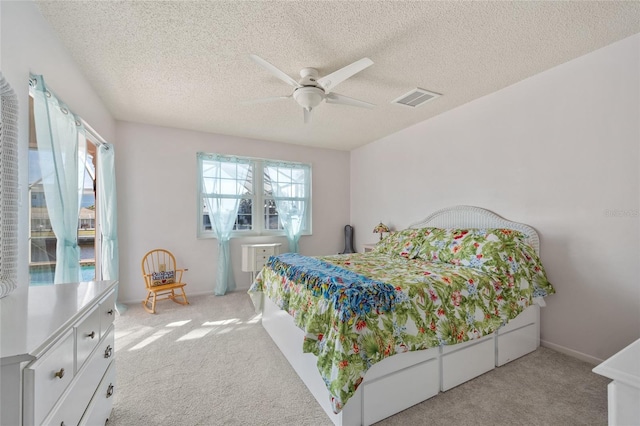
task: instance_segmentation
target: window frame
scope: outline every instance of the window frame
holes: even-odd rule
[[[28,246],[29,286],[54,285],[53,281],[47,282],[34,280],[33,275],[40,268],[46,268],[49,274],[53,274],[57,265],[56,252],[56,247],[58,239],[53,230],[47,209],[44,192],[41,188],[42,177],[31,183],[29,175],[28,184],[29,201],[28,212],[28,233],[27,242]],[[91,280],[100,280],[102,262],[100,250],[101,233],[98,209],[102,208],[95,192],[93,196],[95,214],[93,219],[84,219],[79,216],[76,234],[80,247],[87,244],[80,244],[80,233],[93,230],[93,253],[94,275]],[[95,140],[95,136],[88,132],[85,134],[86,146],[84,155],[79,153],[79,157],[83,159],[83,184],[84,188],[82,198],[84,200],[85,195],[90,193],[85,185],[87,177],[95,181],[95,168],[88,165],[92,162],[97,161],[97,152],[99,144]],[[34,247],[34,233],[50,233],[48,238],[40,236],[44,243],[43,247],[47,253],[51,251],[46,260],[33,260],[33,248],[41,248],[38,246]],[[35,162],[38,171],[35,173],[40,174],[39,157],[38,147],[35,143],[35,135],[31,135],[28,150],[29,162]],[[33,219],[34,208],[42,208],[45,215],[38,219]],[[81,250],[79,262],[82,271],[83,261],[88,262],[91,258],[82,257]],[[43,231],[36,230],[38,224],[44,224]],[[83,228],[83,223],[88,220],[91,226]],[[39,206],[34,205],[34,202],[44,204]],[[34,187],[41,187],[35,192]],[[84,275],[82,279],[89,280]],[[79,207],[82,209],[82,200]]]
[[[266,228],[265,207],[265,200],[274,198],[265,195],[264,183],[265,167],[265,162],[275,162],[294,165],[303,165],[308,167],[307,191],[308,195],[305,216],[305,224],[300,235],[312,235],[312,165],[308,163],[253,157],[229,155],[213,153],[198,152],[196,156],[197,166],[197,197],[196,201],[197,231],[197,239],[216,238],[215,232],[211,230],[206,230],[204,226],[204,214],[203,207],[204,203],[203,178],[203,159],[209,156],[227,157],[251,161],[251,179],[252,193],[250,197],[242,196],[238,199],[250,198],[251,202],[252,230],[233,230],[230,238],[236,238],[260,236],[280,236],[285,237],[286,233],[284,229],[275,230]]]

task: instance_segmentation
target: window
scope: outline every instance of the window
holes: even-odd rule
[[[58,240],[53,230],[47,204],[44,187],[47,176],[43,175],[41,165],[43,161],[49,161],[50,156],[42,156],[38,149],[35,127],[34,107],[33,98],[30,98],[29,107],[30,125],[28,158],[29,164],[28,176],[29,182],[28,190],[30,195],[29,217],[29,243],[28,247],[29,265],[29,284],[33,286],[53,284],[54,280],[57,261],[57,248]],[[95,183],[96,143],[88,137],[79,146],[77,154],[81,176],[78,177],[81,182],[82,189],[79,193],[79,217],[77,229],[77,242],[80,253],[80,272],[82,281],[90,281],[96,279],[96,261],[99,269],[99,261],[96,257],[96,208]]]
[[[233,227],[232,236],[267,235],[285,235],[283,223],[294,218],[305,235],[311,234],[311,168],[309,164],[243,157],[225,156],[214,154],[198,153],[198,180],[199,184],[198,211],[198,236],[206,238],[216,237],[208,214],[214,205],[232,212],[237,201],[238,208]]]

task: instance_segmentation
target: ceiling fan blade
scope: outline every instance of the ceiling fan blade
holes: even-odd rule
[[[312,110],[311,108],[307,109],[308,108],[303,108],[304,114],[304,122],[305,124],[309,124],[311,122],[312,114]]]
[[[288,84],[294,87],[301,87],[300,84],[288,75],[270,63],[256,55],[252,54],[250,56],[253,61],[264,68],[275,76],[283,81]]]
[[[328,93],[340,83],[373,64],[373,61],[368,58],[363,58],[332,73],[317,80],[317,83]]]
[[[371,109],[376,106],[373,104],[335,93],[328,93],[325,98],[327,103],[340,104],[353,106],[367,108]]]
[[[241,101],[242,104],[254,104],[269,103],[274,102],[285,99],[288,99],[292,97],[292,95],[288,95],[290,96],[278,96],[263,98],[248,100]]]

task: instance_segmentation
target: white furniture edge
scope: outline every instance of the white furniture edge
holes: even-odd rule
[[[95,311],[96,318],[100,319],[99,305],[111,296],[115,305],[115,289],[119,282],[115,281],[96,281],[45,286],[19,288],[8,296],[0,300],[0,336],[2,340],[0,347],[0,386],[0,425],[15,425],[27,423],[34,413],[29,410],[35,405],[33,400],[25,401],[32,396],[27,391],[25,369],[35,365],[48,356],[49,351],[55,351],[65,339],[72,338],[72,366],[64,377],[70,379],[65,395],[74,384],[78,371],[76,373],[76,326]],[[103,337],[101,332],[98,338],[103,341]],[[97,324],[102,326],[101,321]]]
[[[633,342],[615,354],[592,369],[593,372],[613,380],[608,385],[608,421],[609,425],[625,425],[640,424],[640,379],[640,338]]]
[[[640,339],[637,339],[615,354],[592,369],[593,372],[636,388],[640,388]]]
[[[330,395],[317,369],[315,355],[302,352],[303,331],[295,325],[291,316],[262,294],[262,324],[269,335],[335,425],[355,425],[368,424],[384,419],[433,396],[447,387],[442,384],[451,376],[455,376],[453,387],[484,373],[487,369],[479,374],[472,372],[461,381],[457,379],[461,370],[473,365],[483,365],[490,369],[504,364],[535,350],[540,345],[539,306],[534,305],[494,333],[479,339],[457,345],[435,348],[395,355],[375,364],[370,368],[358,390],[338,414],[333,413],[330,404]],[[538,233],[531,226],[507,220],[490,211],[478,207],[466,206],[457,206],[437,211],[421,221],[411,224],[411,228],[429,227],[458,228],[502,228],[518,230],[528,235],[531,244],[538,253],[539,247]],[[395,384],[394,378],[413,367],[427,364],[435,360],[438,366],[437,370],[429,369],[431,373],[429,380],[420,379],[427,386],[437,385],[435,391],[429,390],[424,397],[416,401],[414,389],[395,385],[385,398],[363,390],[370,384],[385,380]],[[366,419],[365,407],[380,407],[390,395],[394,399],[388,405],[393,406],[369,423]],[[501,350],[509,355],[508,359],[500,355]],[[363,394],[369,399],[374,399],[374,403],[368,403]],[[407,405],[402,405],[402,401],[412,401]],[[456,361],[444,363],[444,359]],[[466,358],[461,360],[461,354]]]
[[[62,313],[58,307],[56,316],[48,316],[43,313],[34,316],[28,322],[29,302],[29,286],[25,286],[18,289],[13,293],[0,301],[2,318],[8,319],[0,322],[0,333],[3,337],[0,349],[0,356],[3,365],[34,360],[49,349],[76,319],[88,312],[92,307],[86,300],[100,299],[118,285],[118,280],[112,281],[93,281],[82,284],[81,289],[78,284],[59,286],[42,286],[43,290],[50,291],[53,296],[54,292],[61,293],[70,300],[77,300],[76,306],[65,306]],[[21,318],[23,321],[9,321],[8,318]],[[23,337],[29,335],[28,339]]]

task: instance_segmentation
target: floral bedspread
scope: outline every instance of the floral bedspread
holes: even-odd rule
[[[295,324],[306,333],[302,351],[316,355],[318,369],[330,393],[333,410],[338,413],[360,385],[368,369],[377,362],[398,353],[460,343],[492,333],[503,324],[514,318],[532,303],[535,296],[543,296],[556,292],[547,280],[535,254],[528,250],[520,259],[504,258],[510,266],[507,274],[453,263],[428,261],[419,256],[401,256],[380,250],[361,254],[328,256],[313,258],[322,270],[327,265],[332,268],[344,269],[370,283],[363,286],[377,286],[379,282],[391,286],[395,294],[390,309],[343,309],[348,299],[337,297],[330,291],[317,291],[332,279],[321,274],[305,280],[291,261],[288,265],[286,257],[274,257],[260,273],[249,290],[250,294],[261,292],[292,316]],[[358,282],[343,282],[339,288],[351,287]],[[353,303],[363,303],[356,298]]]

